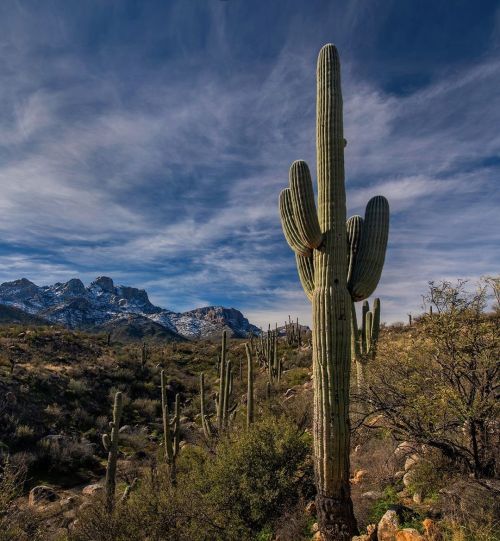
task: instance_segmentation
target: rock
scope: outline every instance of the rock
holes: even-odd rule
[[[383,493],[379,491],[370,491],[363,493],[361,496],[362,498],[367,499],[375,500],[379,499],[383,497]]]
[[[67,509],[72,507],[76,504],[77,500],[74,496],[69,496],[69,497],[62,499],[61,499],[59,503],[62,509]]]
[[[131,434],[133,431],[132,427],[129,425],[123,425],[123,426],[119,428],[119,433],[122,434]]]
[[[367,527],[367,533],[369,540],[370,541],[377,541],[377,525],[375,524],[368,524]]]
[[[312,501],[308,503],[305,508],[305,513],[309,516],[315,516],[316,514],[316,505],[314,501]]]
[[[82,494],[86,496],[93,496],[97,493],[103,490],[103,486],[99,484],[95,483],[97,484],[92,484],[85,486],[82,490]]]
[[[407,471],[402,478],[403,484],[405,487],[409,487],[412,482],[414,478],[415,474],[413,471]]]
[[[416,454],[412,454],[412,455],[407,457],[405,462],[404,467],[405,472],[407,472],[411,469],[420,461],[420,457]]]
[[[60,498],[55,491],[51,488],[43,485],[39,485],[31,489],[29,495],[29,505],[32,506],[44,502],[53,502]]]
[[[355,471],[353,479],[352,478],[351,483],[356,484],[363,482],[363,481],[366,477],[369,471],[361,469]]]
[[[377,527],[377,535],[378,541],[395,541],[396,537],[396,533],[399,527],[399,520],[397,514],[395,510],[388,510],[381,518]]]
[[[317,531],[313,536],[312,540],[315,541],[323,541],[324,539],[321,533],[322,532]]]
[[[397,481],[401,480],[404,477],[405,473],[404,471],[397,471],[394,475],[394,479]]]
[[[413,501],[417,504],[421,504],[423,499],[422,497],[422,493],[420,492],[415,492],[413,495]]]
[[[296,394],[296,390],[292,388],[288,388],[284,394],[285,397],[288,397]]]
[[[425,536],[428,541],[443,541],[443,536],[441,530],[437,523],[433,520],[429,518],[425,518],[422,524],[424,528]]]
[[[313,524],[311,528],[311,531],[314,533],[319,531],[319,526],[317,522]]]
[[[425,539],[416,529],[410,528],[406,528],[396,532],[395,541],[425,541]]]
[[[397,459],[401,459],[415,452],[415,445],[409,442],[405,441],[402,441],[397,447],[394,452],[394,454]]]

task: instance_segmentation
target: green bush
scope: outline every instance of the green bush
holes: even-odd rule
[[[165,466],[161,464],[142,479],[126,504],[118,505],[112,519],[105,518],[99,502],[80,513],[78,525],[70,538],[74,541],[99,541],[153,539],[175,539],[181,541],[220,541],[266,539],[266,535],[272,531],[280,517],[296,507],[304,491],[310,491],[312,484],[312,467],[309,459],[310,445],[309,437],[297,430],[295,425],[283,418],[277,419],[267,418],[252,426],[250,431],[235,431],[217,445],[214,452],[199,446],[188,445],[183,448],[178,462],[177,487],[171,487]]]

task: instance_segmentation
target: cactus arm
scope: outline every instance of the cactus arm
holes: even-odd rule
[[[354,267],[348,287],[354,301],[359,301],[368,298],[373,292],[378,284],[384,263],[387,244],[389,227],[389,205],[385,197],[381,196],[376,196],[369,201],[366,208],[365,217],[363,227],[363,232]]]
[[[312,253],[310,249],[301,239],[293,212],[291,189],[287,188],[280,193],[279,202],[279,206],[282,226],[285,237],[289,245],[295,253],[303,256],[310,257]]]
[[[361,340],[361,354],[363,355],[367,353],[367,335],[368,337],[367,328],[367,314],[369,311],[369,303],[365,299],[362,306],[362,324],[360,342]]]
[[[363,220],[361,216],[356,215],[349,218],[346,224],[347,232],[348,254],[348,272],[347,281],[350,282],[355,265],[363,230]]]
[[[319,247],[322,241],[322,234],[319,225],[314,198],[314,193],[309,169],[306,162],[300,160],[294,162],[290,168],[289,179],[292,198],[293,215],[300,239],[308,248],[313,249]]]
[[[299,278],[302,286],[306,295],[311,302],[312,298],[314,289],[314,267],[313,258],[300,255],[296,253],[295,255]]]

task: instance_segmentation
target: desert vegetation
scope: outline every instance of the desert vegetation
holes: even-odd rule
[[[250,340],[205,341],[148,346],[147,362],[142,363],[142,345],[108,342],[108,337],[45,327],[6,326],[1,327],[1,503],[2,539],[116,540],[121,539],[298,539],[312,539],[316,526],[312,420],[313,386],[311,337],[304,331],[300,345],[290,340],[290,330],[272,330]],[[364,386],[359,389],[354,358],[351,379],[351,469],[349,473],[354,512],[361,532],[378,524],[381,539],[385,530],[412,532],[415,539],[492,540],[498,537],[498,401],[499,309],[491,306],[491,286],[482,281],[476,290],[462,282],[431,284],[425,299],[426,311],[413,318],[412,324],[381,325],[376,352],[365,366]],[[228,401],[227,417],[218,421],[221,391]],[[281,378],[272,375],[275,358],[283,360]],[[229,379],[220,380],[230,360]],[[253,417],[250,423],[246,414],[253,403]],[[203,402],[200,395],[200,372],[203,376]],[[111,473],[115,489],[107,487]]]

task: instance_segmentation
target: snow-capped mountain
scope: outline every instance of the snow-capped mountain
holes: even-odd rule
[[[258,333],[259,329],[250,323],[237,309],[218,306],[205,307],[182,313],[178,313],[156,306],[151,303],[145,290],[115,284],[111,278],[100,276],[87,287],[80,280],[75,278],[63,283],[57,283],[50,286],[38,286],[25,278],[0,284],[0,304],[13,307],[48,321],[77,329],[101,328],[112,331],[115,326],[122,328],[129,325],[137,327],[146,325],[156,333],[160,330],[164,337],[193,339],[219,336],[225,328],[233,337],[244,337],[251,333]]]

